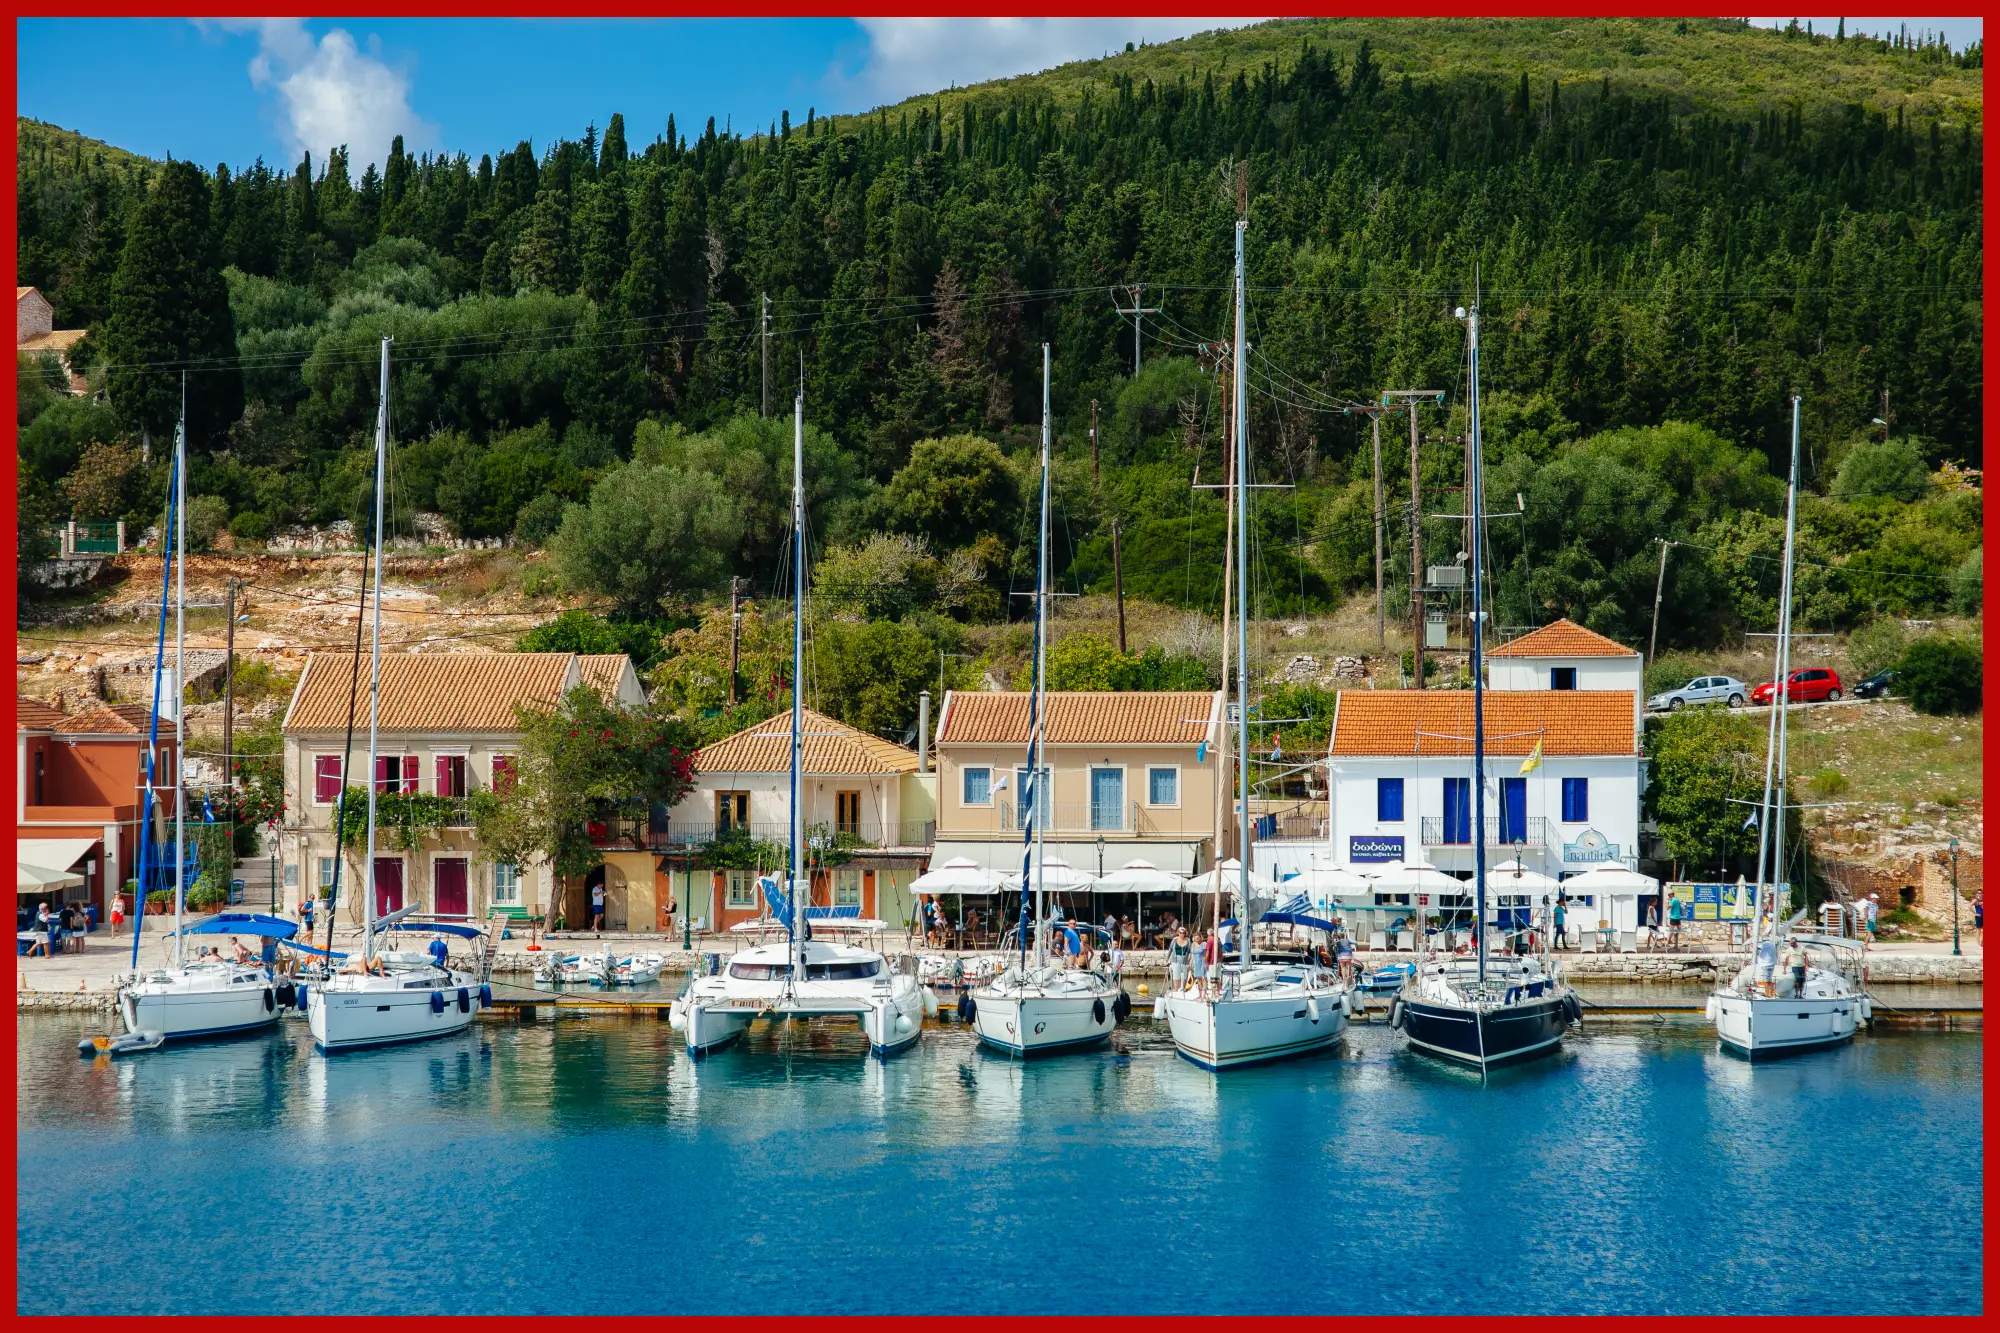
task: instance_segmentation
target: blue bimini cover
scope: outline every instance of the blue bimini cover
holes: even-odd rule
[[[252,935],[281,940],[289,940],[297,933],[297,923],[265,914],[249,913],[220,913],[206,921],[184,928],[182,933],[188,935]]]

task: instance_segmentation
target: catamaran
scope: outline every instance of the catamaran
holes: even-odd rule
[[[187,841],[184,720],[185,628],[186,444],[183,404],[182,422],[177,426],[169,496],[166,549],[148,745],[145,755],[145,793],[132,956],[133,973],[121,981],[116,1002],[129,1033],[167,1040],[228,1035],[262,1028],[274,1023],[293,994],[262,963],[246,964],[213,956],[191,963],[186,958],[186,937],[196,933],[213,933],[214,922],[184,930],[182,921],[189,873],[195,862]],[[152,837],[157,805],[156,775],[159,722],[167,676],[163,666],[169,588],[174,589],[175,651],[171,706],[175,730],[172,964],[144,971],[138,965],[145,899],[157,874],[158,853]],[[236,917],[233,933],[288,939],[296,926],[273,918]]]
[[[410,906],[375,920],[375,884],[378,772],[382,555],[388,418],[390,338],[382,338],[381,391],[376,438],[373,572],[375,592],[371,640],[368,791],[363,956],[353,972],[343,969],[305,987],[309,1026],[318,1048],[325,1053],[420,1040],[463,1030],[491,998],[486,979],[492,966],[484,930],[460,924],[412,921]],[[428,951],[379,950],[378,937],[395,930],[466,939],[474,946],[475,972],[452,969],[442,940]],[[344,797],[337,834],[344,832]]]
[[[790,780],[790,819],[786,884],[769,875],[758,881],[772,916],[788,935],[784,943],[754,947],[732,956],[719,975],[693,978],[668,1009],[672,1029],[683,1034],[689,1055],[699,1058],[735,1042],[762,1015],[809,1018],[838,1016],[855,1018],[877,1056],[905,1051],[919,1039],[925,1014],[934,1008],[914,976],[898,975],[880,952],[865,947],[812,939],[814,911],[810,904],[810,870],[805,868],[804,810],[802,796],[806,536],[803,472],[803,391],[796,397],[793,492],[794,612]]]
[[[1251,842],[1249,799],[1248,553],[1246,496],[1248,492],[1247,397],[1244,374],[1245,334],[1244,246],[1247,221],[1239,219],[1236,226],[1234,389],[1235,446],[1234,489],[1237,584],[1237,839],[1244,853],[1236,870],[1240,955],[1237,965],[1224,965],[1219,984],[1172,991],[1160,1003],[1179,1054],[1202,1067],[1218,1070],[1288,1058],[1328,1048],[1343,1037],[1351,999],[1335,973],[1311,959],[1278,963],[1253,963],[1252,944],[1260,899],[1253,892],[1248,852]],[[1222,894],[1218,883],[1216,899],[1218,916]]]
[[[1803,913],[1780,925],[1777,884],[1785,879],[1785,855],[1788,711],[1780,684],[1768,724],[1765,780],[1758,808],[1758,866],[1748,938],[1750,958],[1733,977],[1710,996],[1706,1008],[1724,1048],[1754,1060],[1824,1048],[1852,1039],[1860,1022],[1872,1017],[1872,1003],[1864,992],[1865,942],[1793,930]],[[1795,546],[1795,523],[1800,454],[1800,397],[1794,394],[1790,474],[1774,680],[1789,680]],[[1794,970],[1781,966],[1781,951],[1798,950],[1805,969],[1803,985],[1795,987]]]
[[[1479,312],[1476,302],[1456,313],[1468,324],[1468,408],[1471,443],[1468,494],[1472,528],[1470,545],[1471,613],[1471,673],[1473,689],[1473,827],[1476,959],[1429,955],[1391,1003],[1389,1022],[1419,1051],[1481,1069],[1550,1053],[1557,1049],[1569,1025],[1580,1020],[1582,1008],[1546,952],[1549,930],[1543,921],[1544,955],[1490,958],[1486,906],[1489,889],[1484,816],[1486,790],[1483,661],[1483,473],[1479,387]]]
[[[1044,855],[1051,793],[1039,790],[1044,780],[1045,691],[1050,583],[1050,347],[1042,344],[1044,389],[1040,463],[1040,506],[1034,652],[1027,768],[1020,795],[1023,809],[1022,917],[1019,930],[1018,959],[970,995],[961,1012],[969,1014],[979,1041],[993,1049],[1020,1056],[1075,1049],[1105,1041],[1130,1009],[1129,997],[1106,976],[1047,959],[1050,928],[1045,906],[1052,877],[1067,869]],[[1028,962],[1029,936],[1033,936],[1033,963]]]

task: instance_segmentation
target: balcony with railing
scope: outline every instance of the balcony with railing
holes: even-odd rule
[[[655,851],[687,851],[735,836],[751,841],[783,845],[791,839],[791,826],[786,822],[665,820],[651,822],[647,827],[645,845]],[[808,844],[821,845],[830,840],[842,849],[927,848],[935,844],[936,826],[932,820],[864,821],[837,824],[811,823],[805,829]]]
[[[1545,817],[1528,817],[1504,820],[1489,816],[1485,821],[1485,845],[1490,848],[1510,848],[1518,841],[1526,846],[1539,848],[1549,845]],[[1448,819],[1441,816],[1425,816],[1420,821],[1421,844],[1428,847],[1470,847],[1472,843],[1472,820]]]
[[[1089,836],[1197,838],[1212,836],[1212,813],[1174,807],[1150,807],[1134,802],[1053,802],[1048,805],[1045,832],[1052,836],[1084,834]],[[1001,832],[1018,834],[1023,828],[1023,811],[1008,801],[996,802]]]

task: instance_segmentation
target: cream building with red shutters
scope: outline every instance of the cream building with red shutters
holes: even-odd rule
[[[377,789],[457,800],[506,782],[521,743],[517,708],[554,708],[578,685],[590,685],[615,706],[639,707],[645,693],[627,656],[554,653],[398,653],[382,657],[376,772]],[[346,654],[314,654],[295,691],[283,727],[287,823],[283,829],[284,897],[292,906],[333,881],[336,857],[334,826],[344,775],[351,694],[354,723],[352,768],[364,767],[368,751],[368,662]],[[375,881],[377,913],[414,903],[424,913],[450,917],[540,916],[565,887],[572,899],[582,899],[585,884],[558,886],[546,865],[512,866],[483,857],[462,804],[440,835],[425,835],[413,848],[399,848],[392,834],[378,833]],[[655,928],[655,862],[638,836],[627,847],[606,846],[606,864],[591,876],[607,886],[607,928]],[[352,855],[340,872],[342,920],[360,919],[361,858]]]

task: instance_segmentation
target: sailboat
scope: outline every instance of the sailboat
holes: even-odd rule
[[[1236,868],[1240,961],[1223,967],[1220,986],[1169,992],[1160,1004],[1179,1054],[1202,1067],[1217,1070],[1279,1060],[1329,1048],[1343,1037],[1351,998],[1334,973],[1309,959],[1276,963],[1253,963],[1251,946],[1260,899],[1253,894],[1248,852],[1251,842],[1249,807],[1248,544],[1247,395],[1244,376],[1245,326],[1244,248],[1247,220],[1236,223],[1234,407],[1235,422],[1234,517],[1237,574],[1237,820],[1239,845],[1244,854]]]
[[[1030,706],[1028,761],[1021,797],[1023,808],[1022,922],[1019,931],[1019,959],[971,994],[967,1009],[980,1042],[997,1050],[1021,1056],[1080,1048],[1106,1041],[1131,1006],[1121,987],[1102,974],[1049,962],[1047,949],[1050,932],[1046,903],[1051,876],[1059,874],[1059,863],[1043,856],[1051,793],[1040,790],[1047,779],[1044,749],[1046,702],[1045,694],[1050,588],[1050,500],[1051,496],[1050,347],[1042,344],[1044,378],[1034,662]],[[1029,935],[1033,935],[1033,964],[1028,961]]]
[[[804,866],[805,839],[801,777],[804,761],[803,700],[805,678],[803,644],[806,550],[803,469],[803,390],[796,396],[793,483],[794,614],[793,697],[790,732],[790,818],[786,885],[780,886],[773,875],[759,881],[771,914],[788,932],[787,942],[750,948],[733,956],[719,975],[694,978],[669,1007],[669,1024],[683,1035],[689,1056],[701,1057],[733,1043],[765,1014],[793,1017],[844,1016],[856,1018],[875,1055],[886,1056],[906,1050],[918,1040],[928,1005],[916,978],[895,973],[881,953],[860,946],[811,940],[810,871]]]
[[[1777,920],[1777,883],[1785,878],[1785,807],[1788,709],[1782,682],[1789,681],[1796,507],[1800,451],[1800,397],[1794,394],[1790,474],[1774,680],[1778,682],[1769,720],[1765,780],[1758,811],[1758,867],[1748,941],[1751,956],[1740,970],[1709,997],[1706,1009],[1724,1048],[1754,1060],[1833,1046],[1853,1038],[1859,1022],[1872,1016],[1872,1003],[1863,991],[1864,942],[1792,929],[1799,917],[1781,926]],[[1779,965],[1779,952],[1788,942],[1803,952],[1807,968],[1802,991],[1794,991],[1792,975]],[[1763,932],[1766,916],[1772,921],[1769,937]]]
[[[1389,1021],[1418,1051],[1484,1069],[1555,1052],[1570,1024],[1581,1021],[1581,1005],[1547,955],[1489,958],[1486,904],[1489,890],[1484,815],[1486,791],[1483,660],[1483,471],[1479,401],[1479,313],[1476,300],[1469,312],[1461,307],[1456,314],[1467,322],[1471,445],[1468,493],[1471,530],[1471,668],[1474,722],[1472,775],[1476,961],[1432,954],[1392,1002]]]
[[[263,964],[242,964],[211,954],[191,964],[187,960],[183,910],[191,858],[187,843],[184,710],[181,692],[184,687],[186,486],[185,406],[176,432],[167,527],[162,544],[166,551],[148,747],[145,756],[146,794],[139,861],[131,975],[119,987],[117,1005],[128,1032],[168,1039],[220,1036],[260,1029],[276,1022],[282,1006],[292,1002],[291,983],[280,983]],[[173,878],[173,962],[147,971],[139,968],[139,946],[145,918],[144,905],[159,857],[152,838],[157,796],[156,765],[159,723],[165,687],[165,629],[170,585],[174,589],[175,665],[171,681],[175,734]],[[240,918],[230,934],[288,938],[297,927],[276,918]]]
[[[319,1049],[325,1053],[420,1040],[463,1030],[490,1001],[491,956],[485,931],[458,923],[415,923],[408,906],[376,921],[374,876],[377,827],[377,759],[379,715],[381,590],[388,413],[390,338],[383,337],[381,353],[381,392],[376,437],[374,564],[375,603],[371,633],[369,772],[363,950],[357,971],[339,971],[307,987],[306,1005],[310,1029]],[[377,939],[394,930],[461,938],[473,944],[475,972],[450,968],[441,939],[427,951],[382,950]]]

